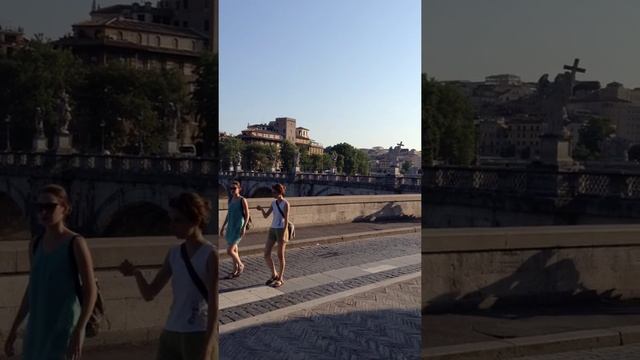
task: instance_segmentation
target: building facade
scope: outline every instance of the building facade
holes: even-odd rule
[[[322,155],[324,152],[324,147],[319,143],[310,138],[310,130],[306,128],[296,126],[296,119],[285,117],[280,117],[266,124],[249,124],[245,130],[243,130],[239,136],[245,143],[255,143],[265,145],[272,145],[279,149],[283,141],[288,141],[298,146],[303,151],[310,155]]]
[[[26,45],[27,41],[24,35],[23,29],[19,28],[15,29],[9,28],[4,28],[0,27],[0,55],[7,56],[12,56],[15,51],[22,47]]]

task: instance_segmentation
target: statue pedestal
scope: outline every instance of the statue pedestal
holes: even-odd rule
[[[167,154],[176,154],[179,152],[178,149],[178,144],[177,139],[169,139],[165,141],[163,148],[163,152]]]
[[[69,154],[75,152],[72,146],[72,138],[70,134],[61,133],[56,135],[54,139],[54,145],[53,149],[55,153],[60,154]]]
[[[574,162],[570,153],[570,142],[562,136],[549,134],[541,136],[541,150],[540,159],[542,164],[563,167],[573,166]]]
[[[48,150],[47,138],[43,135],[40,136],[36,136],[33,140],[33,144],[32,151],[37,153],[49,151]]]

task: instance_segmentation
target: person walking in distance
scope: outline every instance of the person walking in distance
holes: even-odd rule
[[[168,252],[162,266],[151,283],[147,282],[142,272],[126,259],[120,264],[120,271],[125,276],[134,276],[141,295],[147,301],[151,301],[171,279],[173,299],[169,315],[159,341],[159,345],[156,360],[214,360],[218,358],[218,260],[216,247],[204,238],[203,231],[210,216],[211,206],[209,201],[194,193],[183,193],[170,200],[171,216],[171,228],[177,238],[185,240],[180,244],[172,247]]]
[[[225,238],[227,245],[227,253],[233,261],[234,271],[228,274],[226,278],[231,279],[241,275],[245,267],[240,258],[239,253],[238,245],[242,238],[245,234],[247,226],[249,223],[249,208],[247,200],[240,195],[241,191],[241,187],[239,181],[233,181],[230,187],[231,196],[228,202],[228,208],[227,215],[220,229],[220,236]]]
[[[93,263],[90,251],[84,238],[66,226],[65,221],[71,211],[71,204],[65,188],[51,183],[39,190],[35,206],[39,223],[44,227],[44,232],[29,243],[30,265],[29,281],[18,312],[5,342],[5,354],[12,357],[15,353],[14,346],[17,330],[25,317],[29,315],[23,347],[22,358],[26,360],[53,359],[57,360],[70,359],[76,360],[81,358],[86,329],[96,301],[98,291],[94,276]]]
[[[268,233],[267,239],[264,252],[264,257],[267,265],[271,271],[272,277],[267,280],[265,284],[274,287],[281,287],[284,283],[284,275],[286,262],[285,255],[286,245],[289,239],[288,229],[289,221],[289,213],[290,207],[288,201],[284,198],[286,187],[282,184],[276,184],[272,186],[272,190],[275,200],[272,201],[270,208],[266,209],[258,205],[257,208],[262,214],[265,219],[273,213],[272,223]],[[273,246],[276,242],[278,246],[279,271],[276,270],[271,254]]]

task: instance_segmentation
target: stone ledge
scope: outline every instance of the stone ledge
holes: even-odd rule
[[[398,202],[421,202],[421,194],[393,194],[391,195],[356,195],[334,196],[297,197],[286,197],[292,206],[298,207],[320,205],[337,205],[354,204],[375,203]],[[267,206],[271,205],[272,198],[247,198],[251,209],[255,209],[256,205]],[[219,200],[219,211],[227,211],[227,200]]]
[[[424,229],[422,236],[422,254],[434,253],[477,252],[486,251],[522,250],[534,249],[539,250],[549,248],[611,247],[620,246],[640,245],[640,225],[580,225],[576,226],[545,226],[494,228],[431,229]]]
[[[422,350],[422,359],[438,360],[499,359],[546,354],[587,349],[618,346],[622,345],[622,334],[615,329],[589,330],[518,338],[438,347],[426,348]],[[631,327],[635,329],[629,331],[640,335],[640,328]]]

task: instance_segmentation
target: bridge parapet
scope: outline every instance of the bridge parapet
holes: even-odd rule
[[[422,237],[422,252],[423,310],[430,312],[483,309],[502,306],[523,305],[529,306],[557,304],[564,305],[579,301],[603,299],[612,300],[637,298],[640,294],[637,285],[637,274],[640,269],[640,225],[591,225],[587,226],[545,226],[504,228],[424,229]]]
[[[569,198],[585,196],[609,197],[627,199],[640,199],[640,174],[635,173],[615,172],[581,171],[563,171],[544,169],[504,169],[473,167],[457,167],[439,166],[424,169],[424,180],[423,187],[428,190],[446,190],[460,192],[485,193],[489,192],[504,195],[520,195],[549,196]]]

